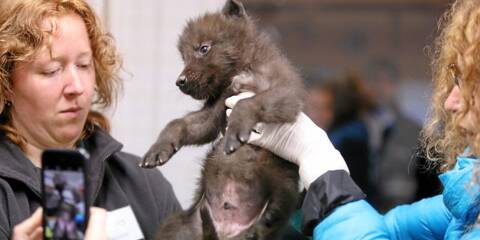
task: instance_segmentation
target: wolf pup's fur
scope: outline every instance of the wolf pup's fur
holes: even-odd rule
[[[182,92],[205,102],[202,109],[170,122],[161,133],[157,141],[146,154],[141,167],[153,167],[166,163],[175,152],[185,145],[202,144],[213,142],[226,127],[225,137],[215,143],[204,164],[195,203],[186,211],[173,216],[163,224],[159,232],[158,239],[166,240],[173,239],[279,239],[288,222],[289,217],[295,208],[298,192],[298,168],[268,151],[252,145],[245,144],[255,124],[259,122],[276,123],[293,122],[303,105],[304,89],[302,79],[289,62],[274,45],[267,35],[258,31],[241,3],[236,0],[228,0],[221,12],[205,15],[188,22],[179,40],[178,47],[185,64],[185,68],[176,83]],[[239,101],[232,111],[227,125],[224,102],[226,98],[244,90],[257,92],[254,97]]]

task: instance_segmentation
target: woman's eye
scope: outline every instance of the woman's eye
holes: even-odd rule
[[[81,64],[77,65],[78,67],[84,69],[88,69],[89,68],[91,64],[89,63],[87,64]]]
[[[209,52],[210,48],[210,46],[205,44],[203,45],[199,48],[199,52],[203,55],[207,54]]]
[[[60,69],[56,69],[52,70],[46,70],[40,73],[43,75],[48,77],[51,76],[55,75]]]

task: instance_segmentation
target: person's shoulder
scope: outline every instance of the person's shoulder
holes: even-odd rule
[[[141,159],[139,156],[134,154],[122,151],[121,151],[114,153],[114,157],[117,161],[130,165],[136,165],[138,168],[138,165]]]
[[[114,153],[109,161],[113,161],[112,163],[116,165],[120,165],[127,173],[146,177],[148,181],[155,181],[166,182],[167,180],[159,170],[155,168],[149,169],[141,168],[139,165],[141,158],[137,155],[126,152],[120,151],[115,153]]]
[[[457,161],[454,168],[447,171],[438,176],[444,187],[443,194],[443,201],[449,210],[454,214],[456,218],[461,219],[467,223],[474,223],[480,214],[480,207],[478,204],[478,199],[480,199],[480,186],[471,179],[476,179],[474,174],[478,165],[478,159],[473,156],[466,156],[470,153],[467,151],[462,155],[457,157]]]
[[[141,158],[138,156],[130,153],[122,152],[116,152],[110,160],[114,160],[109,164],[121,165],[122,171],[114,171],[118,174],[123,174],[123,177],[127,177],[134,182],[133,185],[137,186],[141,185],[146,187],[141,191],[146,191],[152,193],[160,207],[160,209],[165,209],[162,213],[166,216],[170,213],[181,209],[180,205],[176,197],[171,184],[157,168],[153,168],[147,169],[139,167],[139,165]]]

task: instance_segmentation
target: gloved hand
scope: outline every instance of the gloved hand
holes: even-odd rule
[[[343,170],[349,172],[348,168],[341,154],[335,149],[324,130],[320,128],[307,116],[301,112],[297,117],[296,121],[292,123],[272,124],[274,123],[258,123],[253,130],[248,141],[250,143],[267,149],[279,156],[298,165],[300,177],[304,186],[308,189],[311,183],[328,171],[339,170]],[[229,108],[233,108],[238,101],[245,98],[251,97],[255,94],[251,92],[244,92],[226,99],[225,105]],[[231,111],[231,109],[227,109],[227,117]]]

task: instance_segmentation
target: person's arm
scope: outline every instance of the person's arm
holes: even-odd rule
[[[365,196],[350,177],[345,162],[342,157],[330,142],[325,132],[317,126],[304,114],[300,113],[296,121],[292,123],[278,124],[258,124],[250,136],[249,143],[263,147],[273,152],[283,158],[299,165],[301,179],[308,190],[303,207],[305,233],[309,235],[313,230],[314,239],[396,239],[405,236],[440,236],[445,230],[450,217],[442,201],[437,198],[430,199],[414,204],[400,207],[393,210],[385,217],[381,215],[369,204],[363,200]],[[226,106],[232,108],[239,99],[244,98],[244,93],[227,99]]]
[[[313,240],[330,239],[346,240],[353,239],[397,239],[388,232],[382,215],[379,214],[369,203],[364,200],[357,200],[337,207],[314,228],[313,235]]]
[[[4,203],[0,197],[0,239],[8,239],[11,234],[8,216],[8,212],[6,211],[5,210]]]
[[[314,240],[323,239],[427,239],[443,239],[447,228],[452,218],[450,213],[443,203],[442,196],[436,196],[408,205],[399,206],[391,210],[384,216],[380,215],[370,204],[363,200],[351,202],[347,204],[338,206],[316,226],[313,234]]]

